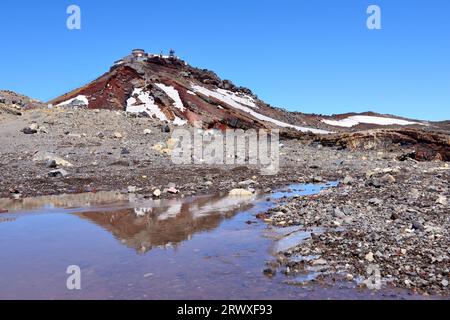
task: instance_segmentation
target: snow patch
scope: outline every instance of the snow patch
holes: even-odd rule
[[[168,121],[166,116],[155,103],[154,99],[149,93],[144,91],[140,88],[135,88],[133,92],[131,97],[127,100],[127,104],[126,111],[133,113],[140,113],[145,112],[149,114],[150,116],[154,116],[162,121]],[[137,104],[138,102],[136,98],[133,97],[137,95],[139,100],[143,103]]]
[[[424,125],[421,123],[408,121],[399,119],[371,116],[365,116],[359,115],[361,116],[351,116],[347,118],[339,120],[334,120],[322,119],[322,122],[332,126],[347,127],[347,128],[355,126],[361,123],[367,124],[386,125],[415,125],[413,124]]]
[[[187,120],[184,120],[180,118],[177,116],[176,115],[174,121],[173,119],[173,124],[178,126],[182,126],[186,124],[187,124]]]
[[[271,122],[279,127],[295,129],[302,132],[311,132],[317,134],[327,134],[332,132],[323,130],[311,128],[292,125],[269,117],[258,113],[249,107],[240,103],[245,101],[245,102],[249,103],[249,100],[242,98],[241,102],[236,101],[232,96],[234,93],[222,89],[218,89],[215,91],[210,90],[204,87],[196,85],[192,85],[192,89],[196,92],[200,93],[207,96],[215,98],[222,101],[235,108],[243,111],[262,121]]]
[[[71,104],[74,100],[82,101],[84,105],[88,106],[89,104],[88,98],[84,95],[79,95],[76,97],[61,103],[57,105],[58,107],[65,106]]]
[[[220,94],[242,105],[248,106],[252,108],[256,109],[260,108],[256,105],[254,98],[248,95],[244,94],[237,94],[237,93],[222,89],[217,89],[216,91]]]
[[[240,95],[230,91],[222,89],[217,89],[213,91],[201,86],[196,85],[192,85],[192,89],[196,92],[212,97],[222,101],[235,108],[240,109],[243,107],[250,107],[255,109],[259,109],[258,108],[253,97],[244,94]]]
[[[185,108],[180,98],[179,93],[174,87],[170,86],[165,86],[167,85],[160,83],[158,83],[154,85],[158,86],[161,90],[163,90],[173,101],[174,99],[174,106],[183,112],[185,111]]]
[[[154,99],[149,92],[145,92],[142,88],[135,88],[133,92],[131,97],[127,100],[127,104],[126,111],[132,113],[139,113],[146,112],[150,117],[154,116],[162,121],[169,121],[167,117],[161,110],[157,104],[156,105]],[[173,119],[173,124],[179,126],[185,125],[188,122],[176,116],[174,120]],[[141,104],[138,104],[138,100],[133,96],[137,96]]]

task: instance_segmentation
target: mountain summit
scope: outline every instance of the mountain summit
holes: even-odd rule
[[[215,128],[221,130],[228,128],[255,129],[262,128],[278,128],[292,136],[301,133],[325,134],[337,132],[348,132],[381,128],[407,128],[426,129],[442,125],[369,112],[359,114],[353,113],[329,116],[291,112],[271,106],[260,99],[248,88],[237,86],[230,80],[223,80],[212,71],[193,67],[175,55],[172,49],[169,55],[147,53],[141,49],[134,49],[131,54],[115,62],[108,72],[86,85],[48,102],[59,107],[120,110],[158,119],[176,125],[181,125],[201,121],[206,128]]]
[[[294,114],[271,106],[258,98],[250,89],[234,85],[231,81],[220,79],[214,72],[204,69],[195,68],[174,55],[173,50],[169,56],[150,54],[140,49],[134,49],[131,54],[114,63],[108,72],[89,84],[50,101],[52,105],[61,106],[82,107],[94,109],[103,109],[124,110],[170,122],[176,125],[182,125],[188,122],[202,121],[206,127],[219,129],[230,128],[280,128],[324,134],[329,131],[302,125],[301,119]]]

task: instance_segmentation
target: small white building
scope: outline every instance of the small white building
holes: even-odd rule
[[[141,49],[134,49],[133,51],[132,49],[132,54],[134,58],[139,59],[137,58],[142,58],[146,56],[145,50]]]

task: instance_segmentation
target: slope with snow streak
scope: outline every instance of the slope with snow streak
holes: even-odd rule
[[[364,116],[360,115],[358,116],[351,116],[347,118],[339,120],[322,119],[322,122],[332,126],[344,127],[349,128],[358,125],[362,123],[367,124],[372,124],[385,126],[390,125],[399,125],[403,126],[410,125],[424,125],[423,123],[408,121],[394,118],[390,118],[370,116]]]
[[[145,91],[141,88],[135,88],[131,97],[127,101],[126,111],[132,113],[141,113],[146,112],[149,116],[153,116],[157,118],[162,121],[166,121],[170,122],[166,115],[162,112],[160,108],[155,102],[153,97],[149,93]],[[186,121],[174,116],[173,124],[180,126],[186,124]],[[139,104],[138,100],[141,102]]]
[[[155,83],[155,85],[165,92],[167,96],[169,96],[173,101],[174,99],[174,107],[182,111],[183,112],[185,111],[185,107],[184,107],[183,103],[180,98],[179,93],[174,87],[170,86],[166,86],[165,84],[159,83]]]
[[[233,92],[223,89],[218,88],[216,91],[226,97],[226,98],[229,102],[231,100],[238,103],[239,104],[251,107],[252,108],[256,109],[260,108],[256,105],[254,98],[248,95],[242,94],[239,95]]]
[[[144,91],[140,88],[136,88],[133,92],[131,97],[127,100],[127,104],[126,111],[132,113],[138,113],[145,112],[149,114],[150,116],[154,116],[159,119],[163,121],[167,121],[168,120],[166,116],[155,103],[154,99],[149,93]],[[138,98],[141,103],[138,103]],[[135,97],[136,95],[137,99]]]
[[[259,120],[269,122],[279,127],[286,128],[291,128],[303,132],[311,132],[317,134],[328,134],[332,132],[328,131],[306,127],[303,127],[290,124],[277,120],[261,114],[253,110],[249,107],[242,104],[243,101],[238,102],[234,93],[222,89],[218,89],[214,91],[198,85],[192,84],[192,90],[206,96],[212,97],[219,100],[224,102],[234,108],[245,112],[249,114],[255,118]],[[250,101],[245,100],[246,104]]]

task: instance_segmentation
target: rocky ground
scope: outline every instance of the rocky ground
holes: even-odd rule
[[[366,161],[353,161],[353,165],[343,163],[341,171],[344,177],[338,187],[329,189],[316,196],[291,199],[284,202],[263,217],[268,222],[278,226],[302,225],[307,230],[314,230],[310,238],[295,248],[288,250],[281,255],[275,267],[282,267],[285,274],[295,276],[309,270],[319,271],[323,278],[331,274],[333,279],[342,279],[359,282],[361,286],[368,285],[361,280],[372,277],[371,281],[378,277],[382,284],[409,289],[422,294],[436,294],[449,295],[450,247],[449,229],[450,225],[450,174],[449,167],[441,163],[417,163],[411,162],[401,163],[370,157]],[[297,256],[314,258],[299,260]],[[296,261],[291,260],[295,255]]]
[[[239,186],[239,182],[246,181],[257,175],[255,188],[262,189],[287,183],[312,181],[314,176],[322,175],[324,179],[337,179],[340,175],[337,171],[340,166],[340,153],[327,148],[321,149],[324,156],[317,156],[317,147],[307,147],[293,141],[284,141],[281,150],[281,164],[283,168],[277,176],[261,176],[259,168],[239,165],[230,166],[216,165],[174,165],[168,155],[164,153],[171,136],[174,126],[169,126],[170,131],[159,121],[153,119],[136,117],[121,111],[97,110],[70,110],[57,109],[25,111],[21,117],[5,113],[0,115],[0,143],[2,150],[0,161],[2,168],[0,179],[0,197],[23,197],[78,192],[109,190],[117,190],[126,191],[129,187],[135,187],[140,194],[152,193],[156,189],[163,189],[174,183],[182,196],[228,190]],[[163,197],[172,195],[163,193]]]
[[[329,189],[316,196],[286,199],[276,208],[260,216],[268,223],[284,227],[299,225],[307,229],[321,227],[309,239],[300,245],[283,253],[278,260],[278,265],[289,275],[300,273],[311,267],[319,269],[323,274],[356,282],[367,275],[367,267],[374,264],[379,270],[382,281],[394,286],[407,288],[421,293],[449,295],[450,241],[449,233],[450,219],[450,168],[446,162],[420,162],[410,159],[399,161],[398,157],[408,151],[396,148],[362,151],[349,151],[294,139],[282,141],[280,173],[275,176],[263,176],[258,168],[246,166],[192,165],[174,165],[164,150],[170,143],[172,126],[168,127],[155,120],[132,116],[121,111],[97,110],[27,110],[20,115],[0,110],[0,198],[18,198],[31,196],[106,190],[118,190],[124,192],[135,192],[152,197],[176,197],[227,191],[236,188],[251,188],[265,190],[290,183],[341,181],[338,187]],[[293,260],[288,258],[299,255],[315,257],[308,260]]]

